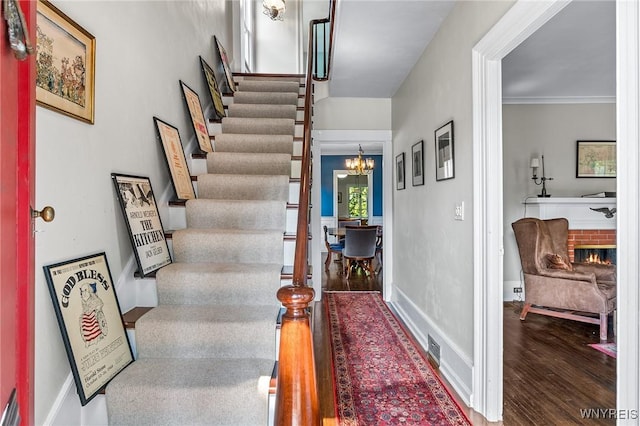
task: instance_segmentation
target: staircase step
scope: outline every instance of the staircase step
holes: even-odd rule
[[[291,81],[261,80],[240,80],[237,84],[237,92],[291,92],[298,94],[300,90],[300,83]]]
[[[280,153],[293,154],[293,137],[290,135],[269,135],[247,134],[223,134],[215,135],[214,142],[215,152],[241,152],[264,153]]]
[[[136,324],[136,343],[138,350],[138,358],[259,358],[266,359],[273,358],[275,353],[275,323],[279,308],[275,303],[270,306],[221,305],[213,307],[204,305],[159,305],[139,319]]]
[[[186,202],[186,220],[188,228],[243,229],[264,229],[285,231],[286,225],[286,211],[287,205],[285,201],[255,200],[226,200],[194,199]]]
[[[247,134],[283,135],[288,135],[295,136],[295,119],[273,118],[242,118],[226,117],[222,119],[222,133]]]
[[[206,174],[198,176],[197,184],[198,198],[216,199],[257,200],[276,200],[287,201],[289,198],[289,184],[290,180],[289,176],[279,175],[230,175]]]
[[[259,384],[262,380],[267,382],[274,365],[273,359],[208,359],[141,359],[130,365],[110,382],[106,392],[109,423],[115,425],[172,425],[266,425],[268,420],[267,387],[260,389]],[[145,398],[146,394],[153,395],[153,399]]]
[[[291,176],[292,158],[290,154],[272,153],[213,152],[207,154],[207,169],[209,173],[222,174],[286,175]]]
[[[156,274],[156,282],[159,305],[168,305],[184,304],[197,305],[265,305],[277,303],[276,293],[281,284],[282,264],[228,263],[173,263],[158,270]]]
[[[258,104],[247,104],[233,103],[228,108],[228,117],[255,118],[280,118],[297,119],[297,107],[294,105],[280,105]]]
[[[299,102],[299,96],[297,93],[287,92],[242,92],[241,91],[234,93],[232,103],[255,104],[286,104],[298,106]]]
[[[193,229],[186,228],[172,233],[172,245],[175,262],[196,263],[206,262],[219,263],[229,263],[233,262],[248,263],[282,263],[283,257],[283,233],[279,231],[239,230]]]

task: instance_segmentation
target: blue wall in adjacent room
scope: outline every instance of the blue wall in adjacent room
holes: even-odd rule
[[[322,155],[321,158],[321,216],[334,216],[333,207],[333,170],[345,170],[345,160],[354,156]],[[373,197],[372,216],[383,216],[382,199],[383,194],[382,171],[382,155],[365,155],[365,158],[372,158],[375,164],[373,174]]]

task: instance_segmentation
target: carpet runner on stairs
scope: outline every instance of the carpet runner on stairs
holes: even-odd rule
[[[207,174],[197,176],[197,199],[186,202],[187,227],[172,234],[174,263],[157,271],[156,278],[159,305],[137,320],[135,332],[138,359],[115,378],[106,389],[109,424],[190,425],[266,425],[268,421],[267,391],[276,356],[276,321],[280,306],[276,296],[283,264],[283,246],[299,83],[288,81],[240,81],[228,116],[222,120],[222,134],[215,136],[214,151],[207,156]]]

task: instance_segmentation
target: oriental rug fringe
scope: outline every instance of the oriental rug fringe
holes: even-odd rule
[[[421,351],[390,310],[377,292],[325,292],[325,297],[330,327],[336,396],[336,415],[338,424],[343,426],[400,425],[471,425],[470,421],[436,374]]]

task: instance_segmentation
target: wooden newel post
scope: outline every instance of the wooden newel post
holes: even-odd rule
[[[320,425],[315,369],[309,314],[307,308],[314,298],[314,289],[304,286],[287,286],[279,289],[277,297],[287,310],[282,317],[276,393],[275,424],[279,426],[311,426]]]

